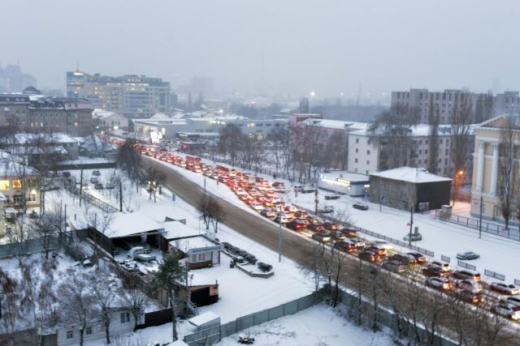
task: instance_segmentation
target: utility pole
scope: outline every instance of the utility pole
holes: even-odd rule
[[[316,187],[315,192],[315,214],[318,214],[318,190]]]
[[[483,208],[483,197],[481,194],[480,203],[480,207],[479,224],[479,239],[481,239],[482,233],[482,226]]]
[[[79,206],[81,207],[82,198],[83,186],[83,169],[82,167],[80,174],[80,184],[79,201]]]
[[[413,221],[414,205],[412,205],[410,210],[411,212],[411,218],[409,223],[410,225],[409,233],[409,237],[408,242],[410,247],[412,242],[412,237]]]
[[[283,261],[282,260],[283,247],[284,239],[282,235],[282,220],[283,212],[279,212],[278,214],[279,220],[279,262]]]
[[[122,187],[122,183],[120,180],[119,185],[119,191],[120,207],[120,212],[124,211],[123,210],[123,200]]]

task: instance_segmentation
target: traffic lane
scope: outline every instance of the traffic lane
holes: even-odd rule
[[[265,246],[274,251],[278,251],[279,245],[279,226],[275,224],[271,221],[259,216],[245,211],[241,208],[223,198],[219,198],[220,203],[227,216],[223,223],[227,226],[256,242]],[[154,167],[166,176],[165,186],[191,205],[197,206],[204,193],[203,188],[187,178],[173,168],[151,158],[143,157],[145,165]],[[303,259],[300,249],[304,246],[308,246],[310,241],[282,227],[282,234],[285,239],[283,250],[284,256],[300,263]]]

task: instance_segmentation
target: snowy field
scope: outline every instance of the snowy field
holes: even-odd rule
[[[284,317],[267,323],[262,324],[244,331],[240,335],[252,336],[255,340],[254,346],[272,346],[276,345],[285,346],[309,346],[313,345],[328,346],[387,346],[394,345],[392,337],[383,332],[373,333],[348,321],[341,316],[339,316],[337,311],[330,308],[325,305],[319,305],[293,315]],[[238,345],[239,334],[235,334],[224,339],[216,345],[221,346],[231,346]]]
[[[482,257],[469,263],[476,265],[478,271],[484,274],[485,269],[506,275],[506,283],[513,283],[514,279],[520,279],[520,270],[512,259],[520,257],[520,242],[515,241],[484,233],[481,240],[476,230],[437,220],[427,214],[414,214],[414,226],[418,226],[420,232],[423,236],[423,240],[414,244],[434,252],[436,260],[440,260],[441,255],[449,256],[453,267],[457,266],[456,254],[465,251],[474,251]],[[343,196],[338,200],[325,201],[325,195],[333,194],[319,189],[318,195],[320,207],[331,205],[337,210],[345,209],[349,212],[352,222],[357,226],[400,240],[409,232],[410,213],[403,211],[383,206],[380,213],[379,205],[367,202],[369,210],[363,211],[352,208],[352,204],[364,200],[363,198],[352,198],[348,196]],[[228,187],[211,179],[206,179],[207,189],[218,196],[233,202],[245,210],[253,212],[247,205],[238,199]],[[283,200],[287,203],[292,203],[313,210],[315,206],[313,193],[309,194],[298,194],[298,196],[291,192],[286,194]],[[204,185],[204,176],[174,165],[160,161],[200,185]],[[469,208],[467,204],[459,203],[454,210],[455,214],[459,209],[463,214]],[[289,191],[290,183],[285,180],[285,184]],[[272,177],[258,174],[272,181]],[[214,163],[208,160],[202,160],[210,164]],[[487,279],[493,281],[492,277]]]

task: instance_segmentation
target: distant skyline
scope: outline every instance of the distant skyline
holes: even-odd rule
[[[65,88],[65,73],[76,69],[78,62],[80,70],[108,75],[141,74],[166,79],[174,86],[188,84],[193,76],[207,76],[215,79],[215,90],[228,93],[237,91],[242,94],[266,92],[299,97],[314,91],[317,98],[357,95],[361,85],[362,94],[387,94],[392,91],[413,88],[436,90],[468,88],[476,92],[514,90],[520,90],[520,69],[516,68],[520,57],[518,41],[520,0],[487,1],[425,2],[413,0],[383,0],[361,1],[337,0],[322,1],[290,0],[283,1],[201,0],[194,2],[177,1],[95,0],[54,0],[44,1],[18,0],[3,3],[0,15],[0,61],[3,66],[19,62],[24,71],[38,78],[40,88]]]

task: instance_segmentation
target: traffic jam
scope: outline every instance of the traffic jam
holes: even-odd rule
[[[368,240],[360,236],[357,228],[345,227],[326,215],[334,212],[333,206],[329,206],[318,210],[319,217],[303,209],[283,201],[283,196],[293,190],[297,193],[315,193],[314,189],[294,185],[289,190],[282,181],[271,181],[220,163],[213,165],[205,164],[199,157],[169,152],[154,145],[135,144],[134,149],[143,155],[181,167],[204,176],[230,188],[240,200],[262,216],[288,229],[299,233],[321,243],[327,244],[342,252],[381,267],[396,274],[421,278],[428,287],[453,296],[469,303],[483,305],[495,314],[514,321],[520,321],[520,288],[514,285],[497,282],[484,282],[480,274],[465,269],[453,270],[448,263],[428,260],[426,256],[417,252],[400,252],[387,242]],[[116,145],[124,144],[124,139],[104,136],[104,140]]]

